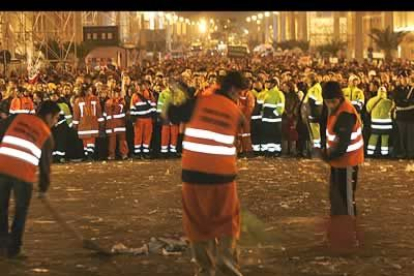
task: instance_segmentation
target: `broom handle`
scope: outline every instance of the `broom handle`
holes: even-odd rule
[[[40,198],[41,201],[49,212],[50,212],[52,216],[62,227],[66,232],[70,234],[74,237],[81,242],[83,242],[84,238],[80,232],[76,229],[67,223],[64,219],[56,210],[51,204],[49,200],[47,198],[43,197],[44,198]]]

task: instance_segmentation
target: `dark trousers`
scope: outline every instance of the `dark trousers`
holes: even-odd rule
[[[73,128],[69,128],[67,131],[67,148],[66,155],[67,159],[78,159],[83,158],[84,153],[83,144],[82,140],[78,138],[77,130],[76,132]]]
[[[252,143],[253,151],[257,153],[261,151],[262,139],[262,121],[259,119],[252,119],[251,122],[251,139]]]
[[[330,182],[330,194],[331,216],[345,215],[356,216],[355,192],[357,183],[358,173],[358,166],[354,166],[356,167],[338,168],[331,167]]]
[[[32,194],[33,184],[24,182],[9,176],[0,175],[0,248],[5,248],[7,247],[12,250],[18,250],[22,244],[22,239],[24,232],[26,220]],[[10,197],[13,190],[15,205],[15,214],[11,229],[9,233],[8,217]]]
[[[127,120],[126,123],[126,138],[129,151],[129,154],[130,158],[133,154],[134,150],[134,128],[133,124],[131,120]]]
[[[414,122],[405,122],[397,121],[399,133],[400,140],[400,144],[401,154],[409,158],[414,158]]]
[[[56,161],[57,160],[61,158],[66,158],[67,147],[68,143],[67,144],[69,133],[68,135],[69,127],[66,123],[62,123],[62,124],[52,128],[52,132],[54,141],[55,143],[55,147],[53,153],[53,157]]]
[[[153,125],[153,134],[152,136],[150,148],[152,149],[152,154],[154,157],[158,157],[160,153],[161,145],[161,138],[162,124],[159,122],[155,122]]]
[[[281,153],[282,131],[282,122],[275,122],[277,123],[269,122],[264,122],[262,123],[263,135],[263,146],[266,152],[272,153],[276,153],[280,154]]]

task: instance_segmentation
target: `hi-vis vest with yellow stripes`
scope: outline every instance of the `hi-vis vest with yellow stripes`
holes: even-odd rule
[[[42,147],[51,134],[49,127],[39,118],[33,115],[20,114],[15,117],[6,131],[4,136],[0,144],[0,174],[7,175],[26,182],[36,182],[35,174],[42,154]]]
[[[327,126],[326,135],[327,147],[328,149],[336,147],[338,140],[334,130],[335,125],[339,115],[343,112],[354,114],[356,116],[357,120],[353,128],[351,136],[351,141],[347,148],[346,153],[342,156],[329,162],[332,167],[340,168],[344,168],[350,166],[355,166],[363,163],[364,159],[364,145],[362,133],[362,125],[361,120],[355,108],[349,100],[345,99],[341,104],[336,112],[328,117],[328,122]]]
[[[182,169],[183,169],[182,176],[183,182],[195,184],[210,184],[227,183],[232,182],[235,178],[237,173],[236,158],[235,137],[239,125],[241,120],[241,114],[236,104],[229,99],[221,95],[214,94],[209,96],[203,96],[198,99],[192,116],[190,121],[186,126],[183,144]]]

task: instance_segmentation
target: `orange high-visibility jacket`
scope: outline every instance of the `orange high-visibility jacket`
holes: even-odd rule
[[[130,111],[131,116],[132,116],[137,119],[140,118],[151,118],[152,116],[156,111],[156,106],[155,99],[151,93],[150,91],[146,90],[141,93],[143,94],[135,93],[131,96]]]
[[[246,90],[241,92],[238,101],[238,105],[240,109],[248,120],[251,116],[255,106],[255,98],[253,94],[250,90]]]
[[[112,135],[121,132],[126,132],[125,121],[125,111],[126,105],[125,100],[121,97],[116,98],[111,98],[106,101],[104,111],[104,115],[106,122],[105,128],[108,135]]]
[[[73,125],[78,125],[78,134],[79,138],[90,138],[99,136],[99,123],[105,122],[102,114],[102,109],[99,100],[96,96],[86,96],[84,97],[80,97],[75,100],[73,110]]]
[[[51,136],[51,131],[44,121],[36,116],[25,114],[19,114],[14,118],[9,127],[8,127],[0,144],[0,174],[11,176],[22,181],[32,183],[36,181],[36,170],[42,155],[42,149],[45,143]]]
[[[34,104],[31,98],[26,96],[22,96],[24,97],[18,97],[14,98],[11,102],[9,113],[12,114],[33,114],[35,113]]]
[[[339,115],[343,112],[354,114],[356,116],[357,120],[353,127],[353,131],[351,135],[351,141],[347,149],[347,152],[342,156],[336,159],[329,161],[329,163],[332,167],[341,168],[345,168],[349,166],[355,166],[364,163],[364,146],[362,132],[362,125],[360,117],[355,108],[349,100],[345,99],[341,104],[336,112],[328,117],[328,121],[327,125],[326,136],[327,146],[328,150],[335,147],[339,141],[338,140],[335,133],[334,128]]]
[[[235,180],[237,170],[236,149],[234,145],[235,137],[242,116],[236,104],[225,96],[214,94],[209,96],[203,96],[198,98],[191,120],[187,123],[184,134],[182,164],[182,175],[183,185],[182,190],[183,212],[183,223],[185,232],[190,241],[196,241],[211,240],[218,237],[229,236],[238,237],[240,233],[240,207]]]

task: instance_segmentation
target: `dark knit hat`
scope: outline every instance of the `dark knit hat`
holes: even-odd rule
[[[339,82],[333,81],[328,81],[323,85],[322,92],[323,99],[328,99],[326,100],[338,98],[343,98],[344,96],[340,85]]]

